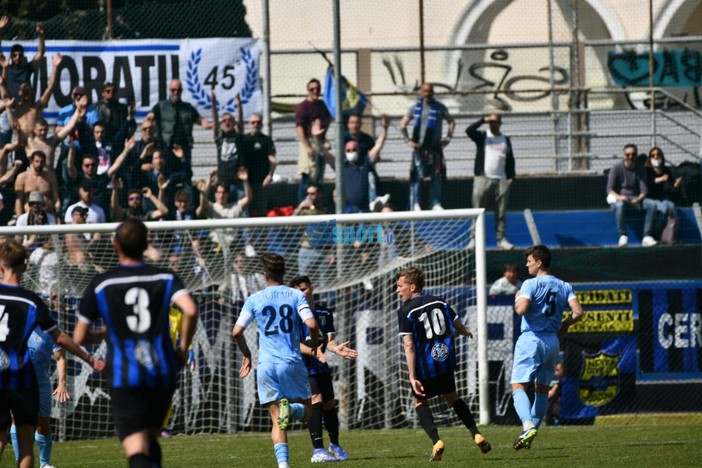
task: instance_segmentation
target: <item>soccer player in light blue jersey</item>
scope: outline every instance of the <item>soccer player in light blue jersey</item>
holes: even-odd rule
[[[67,363],[65,350],[56,344],[50,336],[39,328],[35,328],[28,341],[28,348],[36,376],[39,389],[39,408],[38,423],[35,434],[35,438],[39,451],[40,468],[53,468],[50,462],[52,447],[52,441],[50,421],[51,411],[51,400],[52,394],[57,396],[60,403],[66,402],[70,397],[67,388],[66,380],[67,370]],[[51,376],[51,368],[52,354],[57,362],[58,381],[56,390],[52,391]],[[16,459],[19,462],[19,449],[15,424],[11,428],[11,437]]]
[[[319,328],[303,292],[283,285],[285,262],[282,256],[268,252],[262,258],[264,274],[269,286],[247,299],[232,331],[239,348],[244,355],[239,373],[241,378],[247,377],[251,369],[251,354],[244,336],[244,329],[256,319],[259,333],[259,342],[257,384],[260,404],[267,405],[273,425],[271,436],[279,468],[289,468],[287,429],[291,420],[307,421],[310,414],[311,396],[307,373],[300,351],[300,318],[310,330],[313,354],[317,352]]]
[[[526,264],[530,275],[534,276],[523,283],[521,290],[517,292],[515,302],[515,312],[522,317],[521,326],[521,334],[517,341],[515,348],[511,381],[514,406],[523,424],[523,431],[513,444],[514,450],[529,449],[545,414],[548,403],[548,392],[559,353],[559,336],[563,336],[567,331],[569,326],[581,320],[584,313],[570,284],[562,281],[550,274],[551,252],[546,246],[536,245],[525,250]],[[531,406],[526,390],[532,382],[535,386],[535,400]],[[563,321],[563,311],[568,304],[573,313]]]

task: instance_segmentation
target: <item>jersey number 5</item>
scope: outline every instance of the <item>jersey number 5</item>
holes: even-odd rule
[[[556,291],[549,291],[546,295],[546,301],[548,305],[548,309],[545,311],[545,315],[549,317],[555,314],[557,310],[557,305],[556,301],[557,293]]]
[[[423,323],[425,330],[426,338],[431,339],[435,336],[443,336],[446,332],[446,323],[444,313],[440,309],[436,308],[429,313],[431,317],[424,311],[419,317],[419,320]]]
[[[133,309],[133,315],[128,315],[126,318],[126,322],[131,331],[135,333],[144,333],[150,328],[151,322],[151,316],[149,310],[150,300],[147,292],[141,288],[135,287],[128,290],[124,297],[126,305],[131,305]]]

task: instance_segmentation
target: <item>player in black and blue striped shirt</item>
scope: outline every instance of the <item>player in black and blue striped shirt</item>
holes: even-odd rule
[[[102,332],[107,340],[107,377],[117,434],[123,446],[131,468],[161,466],[161,451],[157,438],[176,386],[179,369],[187,362],[188,350],[197,324],[197,306],[182,282],[173,271],[153,267],[143,264],[143,253],[148,246],[147,229],[143,222],[132,217],[118,226],[113,243],[119,259],[119,266],[107,272],[96,275],[86,289],[79,311],[74,337],[79,342],[91,339],[90,323],[101,318],[106,327]],[[180,347],[175,351],[169,335],[169,307],[174,303],[183,313],[183,324]]]
[[[312,410],[308,425],[313,447],[311,462],[315,463],[349,459],[348,455],[339,443],[339,424],[332,381],[331,370],[328,365],[324,351],[329,351],[352,361],[358,354],[356,350],[349,348],[350,341],[338,343],[334,340],[336,333],[332,311],[324,305],[314,303],[314,288],[308,276],[297,276],[290,282],[290,286],[303,292],[318,324],[320,336],[318,341],[320,345],[316,349],[310,346],[311,340],[309,329],[303,324],[300,338],[302,355],[307,369],[311,392]],[[330,442],[329,451],[324,451],[322,430],[323,422],[329,434]]]
[[[26,248],[16,241],[8,241],[0,245],[0,270],[2,277],[0,285],[0,457],[7,440],[7,432],[14,418],[17,429],[17,440],[19,448],[18,467],[32,467],[34,462],[33,449],[34,429],[38,422],[39,404],[39,391],[35,373],[28,347],[28,341],[33,331],[37,326],[49,334],[57,344],[88,363],[97,371],[104,370],[104,363],[92,357],[69,337],[58,328],[47,307],[37,295],[21,287],[20,283],[27,266],[28,253]]]
[[[432,462],[441,460],[445,446],[439,437],[432,413],[425,401],[435,396],[442,395],[447,403],[452,407],[471,433],[473,440],[483,453],[490,452],[491,446],[480,433],[465,401],[457,396],[454,372],[456,368],[456,353],[454,341],[454,332],[472,338],[472,333],[463,324],[453,309],[441,298],[423,294],[424,282],[424,273],[419,268],[410,268],[397,273],[397,292],[403,303],[398,312],[399,330],[402,338],[409,371],[409,379],[416,404],[415,408],[420,424],[434,444],[431,458]]]

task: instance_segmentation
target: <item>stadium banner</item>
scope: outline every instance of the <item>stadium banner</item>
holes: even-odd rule
[[[561,348],[564,358],[564,374],[561,401],[561,420],[588,420],[600,415],[638,411],[645,405],[664,411],[669,408],[666,402],[642,401],[637,390],[640,385],[667,387],[685,382],[700,382],[702,378],[701,320],[702,300],[702,282],[698,281],[576,285],[575,290],[584,311],[584,319],[570,329],[569,334],[563,338]]]
[[[59,53],[63,56],[58,68],[58,76],[53,95],[44,114],[46,119],[53,122],[60,108],[71,103],[71,91],[76,86],[84,87],[92,104],[100,99],[102,85],[109,80],[116,86],[118,99],[125,104],[135,102],[138,117],[144,117],[156,103],[168,97],[168,85],[171,79],[180,78],[183,84],[182,100],[192,103],[204,118],[210,119],[212,106],[211,91],[216,91],[219,114],[236,112],[235,95],[240,93],[245,116],[262,110],[262,98],[259,73],[261,49],[259,40],[248,38],[210,38],[175,40],[157,39],[98,41],[46,41],[46,51],[32,79],[37,100],[47,87],[52,68],[52,59]],[[19,41],[24,46],[27,59],[31,60],[37,49],[37,42]],[[2,51],[8,58],[13,42],[5,41],[2,45]]]

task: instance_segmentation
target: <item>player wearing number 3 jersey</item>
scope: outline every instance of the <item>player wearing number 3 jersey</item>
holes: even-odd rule
[[[426,403],[428,399],[441,394],[447,403],[452,407],[470,432],[473,440],[483,454],[491,451],[491,446],[478,430],[474,419],[466,403],[457,396],[454,372],[456,368],[456,351],[454,341],[454,332],[472,338],[472,333],[462,323],[454,310],[441,298],[423,294],[425,278],[422,270],[414,267],[397,273],[397,292],[404,305],[398,310],[399,331],[403,341],[411,388],[415,401],[415,408],[420,424],[434,444],[430,461],[441,461],[445,447],[444,443],[440,440],[431,410]]]
[[[119,266],[107,272],[95,276],[87,288],[80,306],[74,336],[77,342],[91,342],[96,335],[104,335],[107,342],[107,381],[111,391],[111,403],[117,434],[121,441],[131,468],[161,466],[161,451],[157,438],[176,386],[179,368],[185,364],[197,321],[197,306],[181,281],[174,272],[149,266],[143,263],[143,253],[148,246],[146,225],[140,220],[130,219],[118,226],[112,243],[119,259]],[[183,313],[183,320],[180,347],[175,351],[169,335],[169,307],[174,303]],[[90,324],[100,318],[107,328],[98,334],[90,329]]]
[[[512,375],[511,379],[514,405],[523,425],[523,431],[512,445],[515,450],[530,448],[547,409],[549,391],[559,353],[559,335],[565,334],[569,326],[581,319],[583,312],[571,285],[558,279],[550,274],[551,251],[543,245],[536,245],[525,250],[526,264],[529,274],[536,277],[525,281],[516,295],[515,304],[515,312],[522,317],[521,334],[515,346]],[[535,383],[535,399],[532,406],[526,391],[531,383]],[[563,320],[563,312],[567,304],[573,312],[567,319]]]
[[[285,262],[282,256],[267,252],[262,259],[264,276],[269,284],[266,288],[250,296],[246,301],[233,329],[235,339],[244,356],[239,374],[242,379],[249,374],[251,367],[251,354],[244,336],[244,329],[256,319],[259,335],[257,382],[259,400],[262,405],[267,405],[273,425],[271,436],[279,468],[289,468],[287,429],[291,419],[307,421],[310,414],[310,388],[304,363],[300,351],[300,332],[301,320],[310,330],[313,354],[318,346],[319,328],[303,292],[284,285]]]

